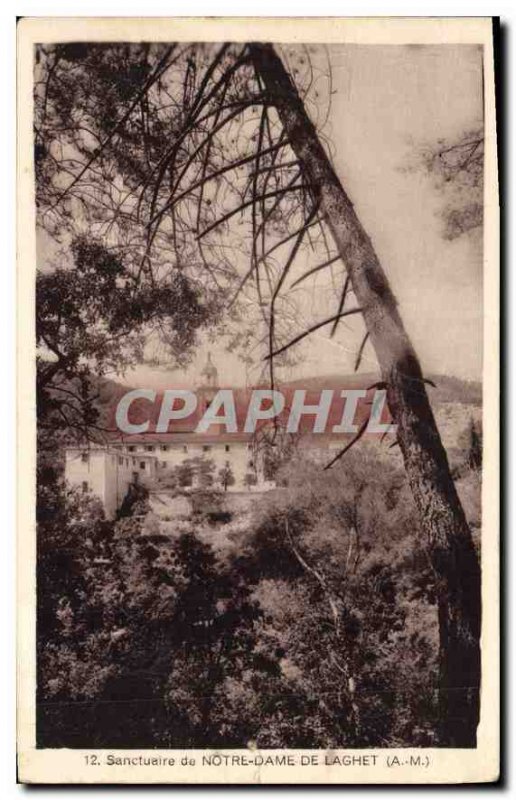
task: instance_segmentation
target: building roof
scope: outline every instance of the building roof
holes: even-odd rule
[[[179,432],[159,433],[150,432],[143,434],[123,435],[121,434],[115,435],[111,442],[112,445],[117,443],[127,445],[140,444],[153,445],[196,444],[202,445],[205,444],[218,444],[247,443],[252,441],[252,434],[242,433],[227,433],[224,431],[220,433],[197,433],[194,431],[177,431]]]

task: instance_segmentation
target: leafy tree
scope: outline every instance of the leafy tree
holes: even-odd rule
[[[475,423],[472,419],[470,422],[470,445],[468,457],[469,465],[472,469],[479,470],[482,465],[482,436],[481,431],[478,430]]]
[[[73,241],[71,249],[73,268],[58,268],[38,273],[36,285],[36,337],[39,350],[37,375],[38,405],[41,426],[53,430],[65,428],[68,433],[75,431],[78,438],[88,439],[106,429],[96,402],[99,398],[97,377],[109,369],[119,371],[130,364],[144,360],[145,343],[155,330],[163,331],[170,353],[182,364],[195,339],[195,332],[210,318],[210,310],[203,302],[199,291],[181,273],[174,273],[158,286],[135,278],[117,255],[104,246],[81,237]]]
[[[475,231],[481,231],[483,222],[484,133],[482,127],[476,127],[453,139],[429,143],[421,147],[410,168],[413,170],[422,168],[432,179],[443,200],[443,208],[440,213],[443,224],[443,237],[450,240]]]
[[[235,485],[235,478],[229,461],[226,461],[225,465],[221,467],[218,473],[218,478],[220,483],[225,491],[227,491],[228,487]]]
[[[257,477],[255,472],[247,472],[244,477],[244,485],[249,489],[253,486],[257,485]]]
[[[180,464],[176,469],[178,481],[178,485],[183,488],[190,487],[192,486],[194,477],[194,468],[191,459],[187,459]]]
[[[466,453],[467,464],[470,469],[475,470],[480,470],[482,465],[482,432],[481,425],[475,422],[474,418],[471,417],[467,428],[460,437],[459,441]]]
[[[214,480],[215,465],[214,460],[200,456],[202,457],[194,457],[191,461],[193,471],[197,484],[200,489],[206,489],[213,486]]]
[[[254,449],[262,464],[265,481],[277,481],[283,467],[296,458],[299,441],[301,434],[287,432],[285,421],[274,419],[258,427],[254,435]]]
[[[147,487],[138,481],[135,480],[129,484],[127,492],[122,501],[118,514],[118,518],[122,518],[138,514],[143,517],[149,510],[149,502],[148,504],[149,491]]]

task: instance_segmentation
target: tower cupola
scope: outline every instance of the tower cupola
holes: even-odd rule
[[[203,387],[214,389],[218,387],[218,371],[215,365],[213,364],[211,356],[211,352],[208,351],[206,364],[201,372],[202,384]]]

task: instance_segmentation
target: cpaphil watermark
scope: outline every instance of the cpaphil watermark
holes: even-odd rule
[[[397,432],[388,410],[385,390],[360,388],[326,389],[274,389],[268,388],[240,389],[222,388],[210,393],[185,389],[167,389],[161,392],[148,388],[136,388],[127,392],[117,400],[114,413],[114,422],[119,432],[126,435],[173,433],[187,425],[192,432],[202,434],[214,429],[229,434],[241,433],[253,434],[263,425],[275,420],[288,433],[346,435],[358,433],[365,425],[365,433],[383,435]]]

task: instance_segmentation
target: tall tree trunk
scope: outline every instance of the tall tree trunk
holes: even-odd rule
[[[276,109],[294,152],[300,162],[347,270],[379,363],[408,478],[417,506],[437,584],[440,645],[441,742],[442,746],[475,747],[479,714],[481,597],[480,592],[480,566],[470,531],[452,479],[446,454],[441,441],[427,395],[419,361],[403,325],[392,290],[370,240],[363,228],[327,156],[297,91],[274,48],[267,44],[250,44],[250,50],[254,65],[265,86],[268,97]]]

